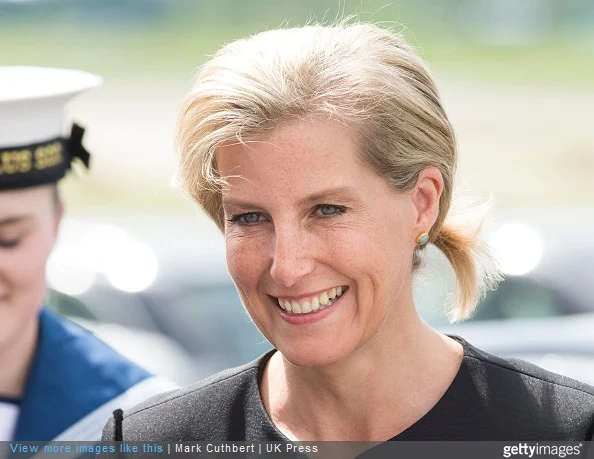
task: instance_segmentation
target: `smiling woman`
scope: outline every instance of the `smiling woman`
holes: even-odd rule
[[[203,66],[181,110],[177,132],[181,184],[225,234],[228,268],[250,317],[276,349],[242,368],[229,370],[181,391],[154,399],[124,413],[119,410],[104,431],[104,439],[151,440],[582,440],[593,437],[594,389],[522,362],[506,361],[480,351],[461,338],[442,335],[425,324],[416,313],[411,284],[419,263],[419,253],[430,242],[445,252],[458,278],[457,297],[447,310],[453,319],[468,318],[485,289],[495,285],[500,275],[486,245],[478,238],[479,212],[473,225],[459,226],[450,211],[457,158],[454,134],[426,65],[398,35],[371,24],[336,24],[269,31],[225,46]]]

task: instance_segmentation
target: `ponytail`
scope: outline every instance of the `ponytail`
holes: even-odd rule
[[[435,231],[431,238],[434,245],[443,252],[452,266],[456,277],[457,288],[450,304],[446,305],[446,314],[451,322],[463,320],[471,316],[474,311],[479,300],[483,298],[487,290],[493,290],[502,279],[502,275],[498,264],[486,242],[480,239],[479,234],[484,221],[484,212],[478,220],[470,221],[465,221],[460,217],[471,213],[455,214],[452,218],[447,218],[444,223],[434,229]],[[487,211],[487,206],[483,206],[483,210]]]

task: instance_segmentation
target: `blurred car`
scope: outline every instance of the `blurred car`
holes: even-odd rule
[[[128,327],[119,324],[102,322],[97,319],[81,302],[74,298],[50,289],[48,301],[48,306],[55,311],[88,330],[122,355],[156,375],[162,376],[182,386],[191,383],[201,376],[195,367],[193,357],[174,339],[157,332]]]
[[[567,316],[499,321],[483,321],[442,327],[443,332],[462,336],[470,343],[490,353],[509,358],[519,358],[533,363],[554,372],[594,385],[594,313]]]
[[[223,238],[213,224],[200,217],[185,219],[180,217],[143,215],[95,216],[65,222],[61,239],[50,262],[48,277],[55,289],[78,299],[98,321],[164,334],[175,340],[192,358],[197,377],[203,377],[225,368],[241,364],[266,352],[271,346],[251,322],[242,305],[226,269]],[[565,235],[568,218],[555,213],[554,223],[537,221],[539,216],[549,217],[551,212],[536,212],[531,218],[525,213],[505,217],[484,235],[490,239],[507,274],[497,290],[488,293],[472,319],[461,324],[449,325],[439,307],[452,289],[453,274],[443,255],[431,246],[426,252],[425,270],[415,280],[415,300],[423,319],[442,331],[462,336],[475,346],[501,356],[523,358],[553,371],[594,384],[594,269],[594,245],[584,225],[584,234]]]

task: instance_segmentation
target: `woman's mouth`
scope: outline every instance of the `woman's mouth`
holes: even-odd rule
[[[276,298],[277,303],[284,312],[293,315],[304,315],[314,313],[324,309],[330,306],[340,298],[344,294],[348,291],[349,287],[347,286],[338,286],[313,296],[307,298],[303,298],[299,300],[291,299]]]

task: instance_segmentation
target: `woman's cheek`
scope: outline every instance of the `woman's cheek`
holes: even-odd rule
[[[8,280],[10,290],[17,303],[15,306],[23,313],[28,310],[33,311],[39,307],[44,299],[46,291],[46,263],[47,257],[51,248],[43,237],[28,237],[15,249],[7,253],[2,255],[4,259],[2,269]]]
[[[328,257],[333,260],[357,264],[365,261],[368,257],[371,251],[377,247],[369,237],[367,233],[356,229],[343,227],[327,234],[324,241],[323,246],[327,248],[326,252]]]
[[[267,255],[267,242],[261,237],[256,237],[253,235],[228,235],[226,238],[226,256],[228,268],[231,276],[237,284],[245,285],[256,284],[262,273],[265,268]]]

